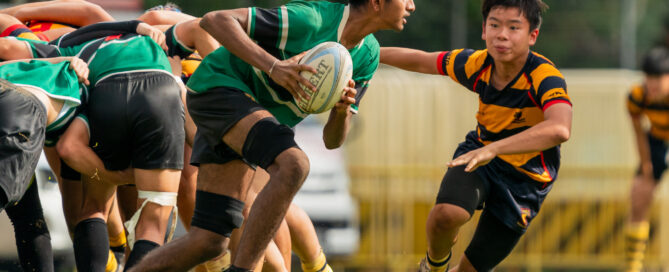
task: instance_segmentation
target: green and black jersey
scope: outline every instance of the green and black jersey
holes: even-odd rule
[[[308,50],[323,42],[330,41],[339,42],[349,15],[349,6],[325,1],[294,1],[278,8],[268,9],[253,7],[248,9],[248,26],[246,30],[249,37],[269,53],[280,59],[286,59]],[[242,90],[273,114],[283,124],[293,126],[309,115],[298,108],[289,92],[271,80],[268,75],[243,61],[222,47],[207,56],[188,82],[188,87],[191,91],[200,92],[219,87],[228,87]],[[370,80],[378,67],[380,47],[374,36],[370,34],[363,39],[360,44],[349,50],[353,63],[353,78],[357,87],[356,105],[352,105],[352,109],[356,112]]]
[[[86,48],[90,46],[98,46],[94,53],[87,60],[90,72],[89,76],[89,80],[92,86],[101,80],[112,75],[123,73],[146,71],[159,71],[167,73],[171,75],[171,67],[167,58],[161,47],[157,44],[148,36],[141,36],[134,34],[124,34],[95,39],[74,46],[66,47],[58,47],[62,56],[75,56],[79,57],[82,53],[86,52]],[[59,39],[51,43],[58,45]]]
[[[46,131],[47,135],[54,135],[46,138],[45,145],[49,146],[54,144],[58,137],[52,132],[60,131],[76,116],[78,107],[82,104],[82,99],[86,94],[87,91],[84,85],[79,83],[77,75],[73,70],[69,68],[69,62],[64,62],[53,64],[47,61],[39,60],[32,60],[29,62],[18,62],[7,64],[0,66],[0,78],[4,79],[20,87],[30,86],[43,92],[51,98],[63,101],[63,106],[58,115],[56,120],[46,126]]]

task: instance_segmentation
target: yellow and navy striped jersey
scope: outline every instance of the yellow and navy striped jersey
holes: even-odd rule
[[[544,117],[543,112],[552,105],[559,103],[571,104],[567,91],[565,79],[552,62],[539,54],[532,52],[528,55],[525,65],[517,76],[502,90],[495,89],[490,83],[494,62],[487,50],[460,49],[441,53],[437,61],[437,68],[441,74],[450,76],[453,80],[479,95],[479,107],[476,117],[478,122],[476,130],[478,141],[485,145],[519,133],[543,121]],[[559,145],[544,151],[497,156],[502,160],[534,180],[541,182],[551,182],[556,178],[559,165]]]
[[[658,101],[650,101],[647,97],[647,89],[640,85],[632,88],[628,96],[627,105],[629,113],[633,115],[638,115],[645,114],[651,125],[650,134],[656,138],[664,140],[669,140],[669,97]]]

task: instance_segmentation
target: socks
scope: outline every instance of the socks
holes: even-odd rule
[[[643,260],[645,256],[645,252],[649,238],[649,224],[647,221],[632,223],[626,228],[626,272],[640,272],[643,266]]]
[[[136,241],[125,265],[124,271],[126,271],[141,261],[142,258],[151,251],[160,245],[152,241],[146,240],[139,240]]]
[[[448,268],[448,264],[450,260],[452,254],[450,252],[447,256],[442,259],[440,259],[436,260],[431,258],[427,252],[426,254],[426,258],[428,266],[430,269],[430,271],[437,272],[445,272]]]
[[[74,248],[77,270],[81,272],[96,271],[104,271],[107,265],[109,250],[109,243],[107,235],[107,227],[103,219],[97,218],[90,218],[82,221],[75,227],[74,238]]]
[[[115,262],[119,265],[123,264],[125,257],[125,251],[127,242],[126,237],[125,231],[122,232],[116,235],[109,236],[110,244],[110,248],[111,252],[114,256]]]
[[[318,257],[316,259],[313,263],[306,262],[302,260],[301,259],[302,263],[301,266],[303,271],[306,272],[331,272],[332,270],[328,264],[325,256],[322,250],[321,250]]]

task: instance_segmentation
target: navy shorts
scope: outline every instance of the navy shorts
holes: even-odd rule
[[[651,161],[653,169],[653,176],[656,181],[660,181],[662,176],[664,172],[668,167],[667,162],[667,153],[669,150],[669,148],[667,144],[664,140],[656,138],[649,133],[647,135],[650,151]],[[636,173],[640,175],[641,169],[640,165]]]
[[[460,180],[446,178],[449,176],[448,172],[441,185],[437,199],[437,203],[447,203],[459,206],[472,213],[476,209],[481,209],[495,216],[508,227],[520,233],[524,233],[531,221],[538,213],[545,198],[552,187],[553,182],[547,183],[538,182],[518,171],[513,166],[498,158],[494,158],[489,164],[479,167],[474,172],[480,178],[480,182],[464,182]],[[476,132],[472,131],[467,135],[466,140],[459,145],[455,153],[454,158],[483,146],[477,139]],[[477,195],[478,199],[472,201]]]

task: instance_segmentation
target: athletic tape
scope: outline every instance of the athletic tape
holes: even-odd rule
[[[176,205],[177,201],[177,192],[166,192],[146,191],[138,190],[138,198],[140,199],[145,198],[145,200],[130,220],[126,221],[124,224],[128,232],[127,240],[129,248],[132,250],[135,240],[135,229],[141,214],[141,212],[147,203],[151,202],[163,206],[173,206],[172,213],[172,223],[169,228],[168,236],[166,242],[169,242],[173,237],[176,226],[178,209]]]

